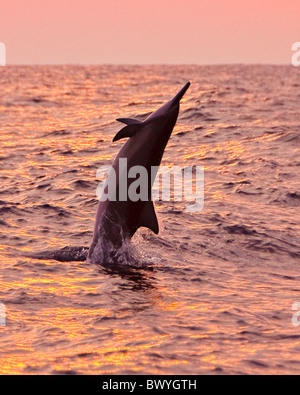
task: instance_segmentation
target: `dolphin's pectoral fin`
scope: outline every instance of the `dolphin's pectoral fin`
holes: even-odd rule
[[[142,212],[138,225],[138,227],[146,227],[153,231],[156,234],[160,233],[159,232],[159,226],[155,210],[154,205],[152,201],[147,201],[149,202],[145,202],[145,205]]]
[[[147,119],[143,122],[136,120],[127,118],[123,118],[117,119],[119,121],[127,124],[127,126],[120,130],[115,137],[114,136],[113,142],[117,141],[123,138],[132,137],[140,130],[150,125],[154,129],[159,126],[161,127],[162,123],[168,118],[164,115],[160,115],[162,116],[158,116],[153,120],[147,120]]]
[[[127,125],[138,124],[142,123],[142,122],[136,119],[128,118],[120,118],[116,119],[116,120]]]
[[[113,142],[117,141],[123,138],[132,137],[138,132],[138,130],[142,128],[143,126],[143,124],[139,122],[140,123],[129,125],[120,130],[115,137],[114,136]]]

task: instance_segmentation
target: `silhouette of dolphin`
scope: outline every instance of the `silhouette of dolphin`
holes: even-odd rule
[[[190,85],[189,81],[176,95],[172,100],[165,104],[149,116],[142,122],[136,119],[122,118],[116,120],[126,124],[113,139],[114,142],[124,138],[130,138],[121,149],[114,162],[105,184],[103,190],[103,194],[108,195],[108,188],[112,179],[112,174],[116,175],[114,188],[110,197],[114,195],[114,199],[100,199],[97,212],[92,243],[88,252],[87,262],[99,264],[109,263],[113,258],[116,251],[122,252],[122,246],[126,240],[130,239],[140,227],[147,227],[155,233],[159,234],[159,227],[152,198],[152,187],[154,180],[153,176],[147,178],[147,198],[134,201],[128,198],[120,197],[121,184],[125,182],[129,189],[134,180],[129,178],[120,164],[125,160],[128,171],[138,165],[146,169],[149,176],[153,167],[159,168],[163,154],[177,120],[180,101]]]

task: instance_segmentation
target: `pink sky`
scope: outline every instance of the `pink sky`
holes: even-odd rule
[[[204,64],[227,63],[291,63],[292,51],[292,44],[300,40],[300,0],[122,0],[7,0],[1,5],[0,18],[0,41],[6,45],[8,64],[100,64],[104,63],[129,64]]]

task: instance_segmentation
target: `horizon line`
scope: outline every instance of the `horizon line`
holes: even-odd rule
[[[43,66],[132,66],[136,67],[151,66],[166,66],[170,67],[175,66],[181,66],[185,67],[196,66],[291,66],[295,67],[290,63],[280,63],[258,62],[251,62],[247,63],[245,62],[213,63],[112,63],[108,62],[98,63],[75,63],[69,63],[7,63],[4,67],[20,67]]]

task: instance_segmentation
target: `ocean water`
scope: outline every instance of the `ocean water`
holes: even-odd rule
[[[299,180],[300,116],[300,69],[290,66],[105,66],[66,66],[6,67],[0,69],[0,233],[0,301],[5,308],[6,326],[0,326],[0,374],[262,374],[300,374],[300,329],[291,306],[300,300],[300,184]],[[96,190],[98,183],[96,172],[100,166],[111,164],[124,142],[112,143],[112,138],[121,129],[115,118],[132,117],[150,113],[172,97],[189,80],[192,84],[182,101],[178,121],[161,162],[166,166],[205,166],[205,207],[201,213],[189,213],[181,202],[157,202],[156,208],[161,230],[158,236],[145,229],[139,230],[131,243],[141,262],[151,263],[148,268],[125,267],[117,270],[80,262],[59,262],[54,260],[31,258],[37,253],[56,250],[66,246],[90,246],[97,206]]]

